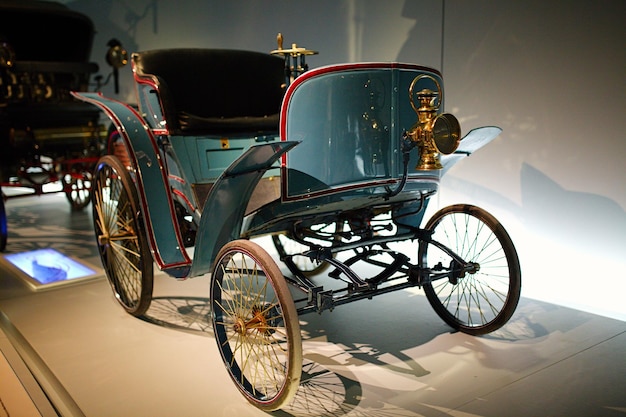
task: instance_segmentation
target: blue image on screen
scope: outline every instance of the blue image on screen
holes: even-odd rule
[[[86,277],[95,274],[96,271],[53,249],[39,249],[31,251],[4,255],[5,259],[41,284],[47,284]]]

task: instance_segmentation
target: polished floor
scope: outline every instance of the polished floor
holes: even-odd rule
[[[329,313],[301,315],[305,359],[303,381],[293,403],[275,416],[429,416],[438,417],[565,416],[626,416],[626,322],[524,298],[512,319],[503,329],[482,338],[453,332],[435,315],[420,290],[407,290],[342,306]],[[0,417],[59,416],[225,416],[260,416],[264,413],[248,404],[230,381],[215,344],[208,318],[208,275],[180,282],[158,273],[155,283],[154,301],[143,321],[127,315],[114,301],[100,266],[91,229],[90,207],[84,212],[72,212],[63,194],[8,200],[9,238],[5,255],[41,248],[53,248],[95,268],[95,278],[51,288],[33,289],[4,259],[0,264]]]

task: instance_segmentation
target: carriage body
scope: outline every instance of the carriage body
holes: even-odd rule
[[[417,227],[421,222],[428,197],[436,193],[443,170],[415,170],[419,157],[418,152],[410,152],[408,177],[400,192],[392,196],[392,190],[400,187],[404,169],[402,146],[403,135],[417,123],[417,117],[410,104],[409,86],[416,77],[427,75],[442,84],[440,75],[436,70],[415,65],[391,63],[363,63],[330,66],[309,71],[295,80],[286,94],[281,113],[280,141],[297,141],[297,146],[282,157],[280,169],[280,197],[247,218],[244,234],[248,236],[264,232],[282,232],[291,228],[290,223],[306,218],[313,223],[321,223],[320,219],[338,213],[358,212],[362,210],[378,212],[401,209],[413,211],[416,205],[421,206],[407,221]]]
[[[419,159],[417,151],[410,154],[408,179],[401,192],[390,198],[390,188],[397,188],[403,173],[403,157],[400,147],[403,134],[416,123],[416,115],[409,102],[408,88],[415,77],[426,73],[442,84],[440,73],[432,69],[409,64],[379,63],[337,65],[310,71],[300,77],[284,92],[282,61],[268,55],[246,51],[184,49],[151,51],[134,57],[133,63],[138,96],[138,113],[129,105],[111,100],[94,93],[80,96],[104,109],[113,119],[121,135],[115,147],[137,177],[139,200],[142,206],[151,249],[160,268],[179,278],[201,275],[209,271],[214,257],[221,246],[231,240],[285,232],[304,219],[313,224],[329,222],[336,213],[386,211],[412,212],[410,224],[419,226],[426,208],[427,198],[436,193],[443,170],[413,170]],[[248,67],[239,62],[210,74],[200,70],[216,60],[257,59],[265,63],[266,73],[244,84],[244,74],[231,70],[238,65],[246,72]],[[245,152],[262,152],[264,147],[274,160],[259,167],[256,160],[242,162]],[[252,104],[249,109],[223,110],[258,94],[266,97],[261,106]],[[193,238],[185,235],[186,226],[176,214],[182,209],[195,223]],[[233,188],[245,170],[263,174],[241,184],[245,190]],[[184,250],[184,246],[194,246],[198,238],[203,248],[194,252],[195,259]],[[272,91],[258,92],[255,86],[269,81],[275,87]],[[217,198],[220,185],[231,197]],[[152,66],[159,66],[159,75],[152,74]],[[216,83],[229,92],[215,90]],[[224,97],[229,97],[233,104],[224,103]],[[177,68],[163,70],[164,66]]]
[[[210,293],[214,332],[221,355],[236,386],[251,403],[264,410],[280,409],[294,397],[300,378],[303,357],[297,315],[331,310],[340,305],[411,287],[422,287],[436,312],[450,326],[477,336],[504,326],[515,310],[520,294],[520,266],[514,247],[502,225],[486,211],[472,205],[455,205],[442,209],[424,222],[429,199],[438,192],[440,178],[454,164],[491,141],[501,132],[496,126],[474,129],[461,139],[457,119],[443,111],[443,81],[439,71],[408,63],[362,63],[334,65],[311,70],[291,80],[283,59],[250,51],[203,49],[169,49],[134,54],[132,62],[138,100],[138,108],[94,93],[74,93],[77,97],[102,109],[110,118],[118,134],[111,148],[114,152],[101,158],[94,174],[94,226],[105,271],[118,302],[131,314],[141,317],[150,306],[154,265],[174,278],[182,279],[211,273]],[[276,261],[254,239],[270,235],[279,256]]]

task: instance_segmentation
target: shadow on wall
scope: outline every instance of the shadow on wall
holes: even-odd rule
[[[402,18],[414,20],[414,24],[410,30],[407,37],[398,54],[397,61],[414,63],[442,70],[442,28],[443,10],[441,0],[424,0],[420,1],[406,0],[403,6],[402,13]]]
[[[536,235],[543,237],[564,247],[572,248],[590,255],[617,260],[622,259],[626,250],[626,213],[617,202],[601,195],[587,192],[571,191],[564,188],[544,173],[527,163],[522,163],[520,176],[521,198],[521,206],[503,195],[478,184],[453,175],[446,176],[444,180],[445,187],[463,195],[472,196],[472,200],[482,201],[488,206],[495,207],[508,212],[520,221],[526,229]],[[574,258],[569,261],[575,262]]]
[[[99,64],[100,72],[104,77],[102,82],[107,83],[102,90],[103,94],[109,97],[114,97],[128,101],[134,101],[134,93],[132,79],[132,73],[128,68],[120,70],[120,94],[115,94],[113,88],[113,80],[108,79],[110,68],[106,61],[107,42],[114,38],[120,41],[129,54],[138,50],[136,39],[137,26],[144,21],[150,24],[154,33],[158,31],[157,22],[158,12],[156,0],[146,2],[145,8],[139,14],[130,7],[121,2],[115,2],[111,0],[102,1],[84,0],[74,0],[66,3],[67,6],[90,17],[94,24],[96,33],[92,50],[92,59]]]
[[[626,252],[626,212],[613,200],[593,193],[569,191],[565,189],[543,173],[528,164],[524,163],[521,169],[521,186],[522,208],[521,216],[527,228],[545,236],[550,239],[557,240],[563,244],[577,246],[584,250],[604,257],[617,258],[622,258]]]

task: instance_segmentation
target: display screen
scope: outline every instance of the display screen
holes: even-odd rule
[[[97,275],[98,271],[83,264],[53,249],[48,248],[12,254],[7,254],[3,255],[6,260],[26,274],[29,278],[33,279],[36,286],[59,283],[91,277]]]

